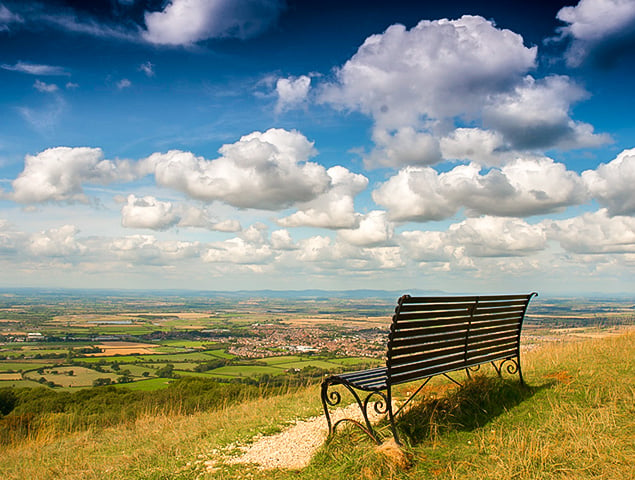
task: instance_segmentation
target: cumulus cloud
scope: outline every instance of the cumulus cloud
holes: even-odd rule
[[[583,172],[582,177],[594,198],[602,205],[606,207],[609,215],[635,215],[635,197],[634,193],[635,177],[635,149],[629,149],[622,152],[613,160],[607,164],[600,164],[596,169]]]
[[[503,92],[514,86],[535,64],[537,48],[525,47],[521,36],[508,30],[496,28],[493,23],[481,17],[466,15],[457,20],[422,21],[410,30],[401,25],[392,25],[384,33],[368,37],[353,57],[337,71],[337,81],[325,87],[320,95],[321,101],[337,106],[359,111],[371,115],[380,128],[391,129],[416,125],[424,118],[438,119],[476,113],[492,94]]]
[[[572,104],[586,97],[586,92],[575,84],[566,76],[550,76],[538,81],[528,75],[521,85],[517,86],[513,92],[497,96],[493,102],[484,108],[484,124],[493,128],[502,134],[506,141],[514,148],[521,150],[529,150],[553,148],[574,148],[593,147],[609,142],[610,136],[593,134],[593,127],[588,124],[571,120],[569,113]]]
[[[280,113],[286,110],[298,107],[305,103],[307,99],[311,83],[310,77],[303,75],[299,77],[281,78],[277,80],[276,85],[277,102],[275,109],[276,113]]]
[[[367,179],[342,167],[334,167],[328,170],[322,166],[309,160],[316,152],[311,142],[298,132],[279,129],[271,129],[263,133],[256,132],[242,137],[238,142],[220,147],[221,157],[211,161],[192,153],[174,150],[166,153],[157,153],[136,162],[124,160],[111,161],[104,159],[101,149],[82,147],[55,147],[34,155],[26,155],[24,171],[13,181],[13,192],[6,194],[18,203],[59,202],[89,202],[82,189],[85,183],[100,184],[131,181],[153,173],[158,185],[182,192],[192,198],[206,202],[219,201],[241,208],[275,210],[299,204],[324,211],[339,201],[343,206],[332,223],[345,227],[351,227],[354,214],[351,197],[366,187]],[[224,221],[218,228],[235,230],[235,226]],[[308,204],[323,194],[327,194],[314,204]],[[195,222],[196,213],[191,210],[191,223]],[[346,223],[340,219],[347,214]]]
[[[506,257],[514,257],[527,256],[545,249],[547,245],[547,236],[542,225],[529,225],[524,220],[485,216],[478,218],[470,218],[458,223],[451,225],[447,231],[404,231],[396,238],[407,256],[419,262],[432,262],[451,263],[464,266],[473,266],[469,258]]]
[[[359,220],[354,207],[354,197],[365,189],[368,184],[368,180],[365,176],[353,173],[341,166],[328,168],[327,173],[330,179],[330,185],[329,189],[311,201],[299,205],[299,211],[277,221],[281,226],[290,227],[308,226],[326,228],[348,228],[356,226]]]
[[[514,158],[515,152],[511,151],[501,134],[495,131],[476,128],[458,128],[440,140],[440,146],[443,158],[453,160],[463,160],[491,166],[500,165]]]
[[[57,257],[64,257],[80,255],[86,252],[87,247],[81,243],[77,241],[76,237],[79,231],[74,225],[64,225],[64,226],[44,231],[31,235],[27,242],[26,249],[29,253],[36,256]]]
[[[397,221],[421,221],[440,220],[451,217],[463,206],[469,215],[521,216],[543,214],[561,210],[566,206],[580,204],[589,197],[583,181],[575,172],[568,171],[564,165],[547,158],[520,158],[500,168],[494,168],[485,173],[481,173],[481,167],[475,164],[458,166],[447,172],[439,173],[429,167],[407,167],[378,187],[372,194],[376,203],[388,209],[390,218]]]
[[[244,239],[238,237],[221,242],[215,242],[207,245],[205,251],[202,252],[201,257],[203,261],[211,263],[222,263],[259,265],[266,264],[272,260],[274,256],[274,252],[268,244],[251,243]]]
[[[240,221],[229,219],[220,221],[214,218],[207,210],[190,205],[161,201],[152,196],[137,197],[132,194],[127,197],[126,202],[121,211],[122,217],[122,225],[127,228],[133,228],[157,230],[165,230],[175,226],[182,227],[193,227],[225,232],[236,232],[241,230]]]
[[[635,218],[624,216],[611,216],[605,208],[596,212],[586,213],[581,216],[570,219],[546,222],[550,238],[557,240],[564,249],[573,253],[584,254],[635,253]]]
[[[274,210],[314,199],[328,188],[330,180],[325,168],[307,160],[315,154],[314,145],[298,132],[279,129],[271,129],[263,133],[257,132],[244,136],[237,143],[225,145],[220,149],[221,157],[210,161],[187,152],[175,151],[153,154],[142,162],[152,167],[158,184],[183,192],[193,198],[205,201],[220,200],[240,208],[253,208]]]
[[[12,182],[13,192],[9,194],[10,198],[19,203],[37,203],[50,201],[57,202],[89,202],[83,191],[82,183],[107,184],[117,180],[131,180],[144,174],[136,170],[140,167],[124,161],[114,162],[103,159],[103,152],[98,148],[79,147],[75,148],[67,147],[56,147],[45,150],[36,155],[26,155],[24,169],[16,179]]]
[[[115,238],[107,242],[106,249],[108,255],[112,255],[116,258],[123,261],[136,266],[143,265],[162,265],[171,264],[176,261],[200,257],[201,251],[201,245],[197,242],[171,241],[159,241],[152,235],[132,235],[124,237]]]
[[[271,244],[274,249],[279,250],[293,250],[297,248],[297,247],[294,243],[292,238],[288,230],[284,229],[279,229],[281,230],[276,230],[271,233]]]
[[[163,45],[191,45],[200,41],[212,38],[233,38],[248,39],[260,34],[270,27],[277,19],[283,7],[283,2],[276,0],[172,0],[167,3],[162,11],[145,13],[145,22],[147,29],[141,34],[145,40],[151,43]]]
[[[380,211],[373,211],[363,216],[359,222],[359,226],[355,229],[343,229],[338,232],[338,237],[343,240],[353,245],[369,247],[370,246],[380,246],[386,244],[393,236],[393,224],[387,220],[386,212]]]
[[[402,127],[393,132],[379,128],[373,129],[373,140],[376,145],[375,149],[363,159],[367,168],[384,167],[399,168],[406,165],[430,165],[440,162],[442,158],[439,142],[436,138],[427,132],[417,131],[411,127]]]
[[[544,249],[546,245],[547,237],[542,227],[538,225],[530,225],[523,220],[487,216],[479,218],[469,218],[462,222],[451,226],[447,234],[453,244],[464,246],[468,255],[478,257],[519,256],[525,256]]]
[[[560,30],[561,36],[573,39],[566,54],[568,64],[572,66],[580,65],[589,55],[597,57],[604,57],[603,61],[615,54],[615,42],[626,40],[632,46],[635,39],[633,32],[635,25],[635,3],[631,0],[580,0],[579,5],[563,7],[556,16],[559,20],[566,23]]]
[[[139,198],[132,194],[127,197],[127,204],[122,207],[122,226],[129,228],[144,228],[158,230],[163,230],[174,226],[178,221],[178,217],[175,212],[171,202],[162,202],[151,196],[147,196]]]

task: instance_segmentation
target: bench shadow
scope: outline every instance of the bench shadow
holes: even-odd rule
[[[539,391],[553,386],[556,382],[550,382],[535,386],[521,385],[517,379],[506,379],[483,375],[477,375],[465,381],[463,387],[449,390],[443,395],[433,395],[429,393],[420,393],[419,399],[414,399],[410,408],[397,417],[396,426],[402,439],[411,445],[415,445],[432,440],[442,434],[454,431],[470,431],[483,426],[502,414],[532,397]]]

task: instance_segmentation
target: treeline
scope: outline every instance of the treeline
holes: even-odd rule
[[[195,377],[184,377],[173,381],[167,388],[153,391],[136,391],[123,387],[108,386],[82,389],[74,392],[53,390],[46,388],[0,388],[0,444],[7,444],[37,437],[39,432],[46,430],[61,433],[79,431],[94,427],[101,428],[133,421],[145,415],[168,414],[189,414],[199,411],[218,409],[250,399],[287,392],[301,382],[276,382],[269,384],[252,385],[244,383],[221,383],[213,380]]]

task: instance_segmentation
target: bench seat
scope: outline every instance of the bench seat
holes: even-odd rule
[[[469,377],[470,371],[490,362],[500,376],[504,364],[508,373],[519,373],[520,383],[524,384],[520,362],[520,336],[523,320],[530,300],[536,293],[516,295],[454,296],[416,297],[405,295],[400,298],[392,319],[388,341],[385,367],[381,367],[329,376],[322,382],[322,400],[330,435],[340,423],[347,421],[354,423],[365,431],[379,444],[378,438],[368,418],[368,409],[372,399],[375,412],[388,414],[395,442],[400,443],[395,427],[395,417],[403,408],[405,404],[395,413],[393,409],[392,386],[422,380],[423,384],[407,399],[406,405],[431,378],[437,375],[443,375],[460,385],[449,373],[464,370]],[[358,404],[363,414],[363,423],[346,417],[332,425],[328,408],[339,404],[341,400],[340,392],[331,388],[339,384],[350,392]],[[358,391],[366,392],[363,401]]]

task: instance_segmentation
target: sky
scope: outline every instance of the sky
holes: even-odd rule
[[[372,289],[486,293],[601,294],[632,293],[635,282],[635,94],[635,0],[386,2],[273,0],[0,0],[0,287],[233,290]]]

